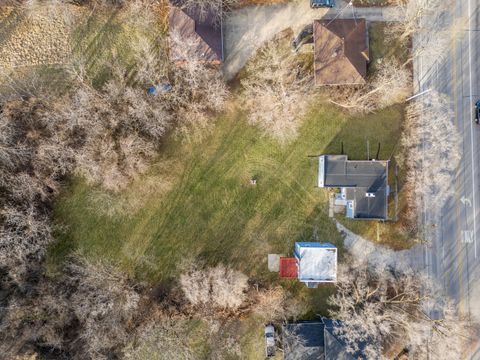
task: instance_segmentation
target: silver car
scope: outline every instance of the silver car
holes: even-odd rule
[[[266,351],[266,357],[271,357],[275,355],[275,330],[273,325],[270,324],[265,326],[265,331]]]

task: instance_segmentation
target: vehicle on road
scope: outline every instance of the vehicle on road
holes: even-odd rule
[[[335,0],[310,0],[310,4],[311,8],[317,8],[326,7],[333,8],[335,5]]]
[[[476,100],[478,101],[475,104],[475,120],[476,124],[479,124],[480,122],[480,100]]]
[[[266,357],[271,357],[275,355],[275,330],[273,325],[269,324],[265,326],[265,332],[266,352]]]

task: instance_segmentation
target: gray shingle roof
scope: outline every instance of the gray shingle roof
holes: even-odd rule
[[[357,353],[353,354],[348,353],[344,342],[335,334],[335,329],[341,326],[343,322],[326,318],[321,318],[321,320],[309,321],[304,321],[288,323],[283,326],[283,334],[284,356],[284,360],[345,360],[366,359],[362,352],[365,348],[365,343],[358,344],[360,349]]]
[[[354,218],[363,219],[386,219],[388,208],[388,161],[380,161],[376,160],[364,161],[348,160],[347,155],[322,155],[319,160],[319,187],[337,187],[346,189],[346,200],[354,200]]]

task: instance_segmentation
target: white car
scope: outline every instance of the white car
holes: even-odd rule
[[[275,330],[273,325],[270,324],[265,326],[265,331],[266,351],[266,357],[271,357],[275,355]]]

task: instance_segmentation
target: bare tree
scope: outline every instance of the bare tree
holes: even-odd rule
[[[411,74],[409,70],[399,64],[394,60],[389,60],[381,63],[377,72],[371,81],[368,82],[365,86],[353,88],[346,87],[338,88],[339,92],[335,93],[335,100],[331,99],[331,102],[354,113],[362,113],[375,111],[403,101],[408,97],[411,92]]]
[[[224,10],[228,11],[236,5],[240,1],[236,0],[184,0],[180,2],[182,8],[184,8],[188,10],[197,12],[202,20],[211,20],[215,25],[220,26],[222,19]]]
[[[412,35],[422,32],[435,24],[436,26],[436,21],[443,10],[447,9],[447,3],[440,0],[409,0],[405,1],[401,0],[397,0],[395,5],[399,16],[402,20],[402,21],[394,23],[391,28],[393,32],[400,33],[399,39],[403,42]]]
[[[250,123],[259,127],[267,134],[282,141],[292,139],[296,135],[300,119],[305,109],[309,94],[313,84],[313,76],[311,71],[307,69],[307,65],[289,49],[286,38],[287,34],[283,34],[258,50],[252,61],[248,63],[246,68],[247,76],[241,82],[243,89],[244,107],[248,113],[248,119]]]
[[[461,156],[460,139],[458,131],[453,123],[453,114],[450,99],[444,95],[433,91],[416,99],[407,109],[404,128],[402,135],[401,143],[404,149],[404,157],[399,157],[399,161],[407,167],[407,183],[413,190],[415,204],[417,209],[421,209],[424,202],[428,200],[431,214],[436,214],[443,205],[452,192],[452,182]],[[413,212],[411,216],[417,216]]]
[[[126,343],[130,336],[129,326],[138,307],[139,296],[130,285],[127,278],[111,266],[91,263],[81,258],[77,257],[70,260],[65,269],[65,273],[55,282],[41,276],[33,294],[20,294],[12,299],[4,309],[0,330],[2,341],[0,347],[2,354],[10,358],[22,351],[26,351],[32,343],[67,353],[69,358],[78,359],[107,359]]]
[[[139,296],[129,284],[125,276],[110,266],[102,264],[93,264],[78,257],[67,266],[65,280],[67,285],[76,285],[76,289],[69,298],[70,306],[74,314],[81,324],[81,330],[78,337],[84,341],[86,353],[92,358],[99,358],[98,354],[125,343],[129,336],[126,327],[138,306]],[[109,357],[103,354],[104,359]]]
[[[400,346],[407,348],[419,357],[427,351],[426,345],[428,341],[450,343],[443,347],[442,359],[453,358],[459,354],[468,340],[467,332],[458,329],[467,328],[470,324],[456,314],[450,302],[445,300],[444,295],[437,292],[432,282],[423,275],[410,270],[400,271],[386,267],[372,266],[364,261],[357,261],[340,267],[336,294],[329,297],[329,302],[336,310],[332,311],[332,315],[341,321],[335,328],[334,332],[346,342],[348,351],[352,353],[359,351],[368,359],[381,359],[389,349]],[[438,320],[429,315],[433,307],[440,315]],[[450,339],[458,335],[460,339],[450,342]]]
[[[257,291],[249,297],[253,298],[252,312],[259,316],[264,317],[266,321],[280,320],[284,321],[288,319],[296,318],[301,314],[302,310],[301,304],[295,299],[290,297],[288,293],[281,287],[279,286],[266,289],[262,289]]]
[[[200,137],[203,129],[208,129],[211,124],[211,114],[223,110],[229,93],[218,68],[212,67],[203,61],[197,51],[197,45],[194,39],[186,38],[175,32],[169,34],[170,47],[174,48],[180,59],[190,59],[180,64],[173,64],[171,78],[172,90],[159,96],[164,101],[175,111],[176,127],[176,132],[188,139],[193,139]]]
[[[407,65],[417,58],[422,57],[422,63],[425,69],[429,69],[436,61],[440,61],[447,55],[451,40],[451,33],[447,30],[438,30],[433,32],[429,32],[424,35],[420,36],[414,40],[411,53],[407,60],[405,61],[404,66]]]
[[[234,309],[238,308],[245,300],[245,294],[248,284],[248,278],[244,274],[220,265],[216,267],[204,269],[194,269],[180,276],[180,281],[181,287],[188,301],[193,305],[197,305],[209,308]]]

